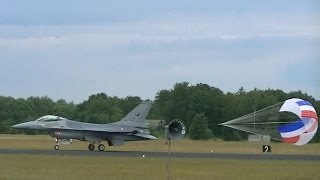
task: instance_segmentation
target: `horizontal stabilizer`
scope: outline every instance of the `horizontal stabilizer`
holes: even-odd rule
[[[134,135],[136,136],[148,139],[153,140],[157,140],[158,138],[149,134],[138,133]]]

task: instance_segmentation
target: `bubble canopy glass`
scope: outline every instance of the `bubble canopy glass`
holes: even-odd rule
[[[56,121],[58,121],[64,119],[65,119],[65,118],[53,115],[48,115],[41,117],[35,121],[45,122]]]

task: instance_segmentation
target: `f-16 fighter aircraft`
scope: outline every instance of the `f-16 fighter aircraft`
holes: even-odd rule
[[[136,107],[132,111],[119,121],[113,123],[105,124],[97,124],[80,122],[53,115],[48,115],[41,117],[37,120],[23,123],[12,126],[13,128],[22,129],[41,130],[49,132],[51,136],[56,138],[56,144],[54,147],[55,150],[59,150],[59,144],[71,144],[73,138],[82,141],[86,141],[90,142],[87,148],[91,151],[95,150],[95,145],[98,145],[98,151],[105,151],[105,146],[100,142],[107,141],[109,146],[118,146],[123,145],[125,140],[126,141],[155,140],[157,138],[151,135],[149,131],[149,124],[144,121],[151,108],[152,102],[148,101],[144,101]]]

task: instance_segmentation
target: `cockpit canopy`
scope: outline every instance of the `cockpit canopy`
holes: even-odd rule
[[[48,122],[57,121],[65,119],[65,118],[53,115],[47,115],[43,116],[36,120],[37,121],[44,122]]]

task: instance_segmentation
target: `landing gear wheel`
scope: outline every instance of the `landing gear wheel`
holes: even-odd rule
[[[105,150],[105,146],[103,144],[99,144],[98,149],[100,151],[104,151]]]
[[[89,150],[92,151],[95,149],[95,145],[93,144],[89,144],[88,147]]]
[[[59,150],[59,145],[55,145],[54,148],[55,150]]]

